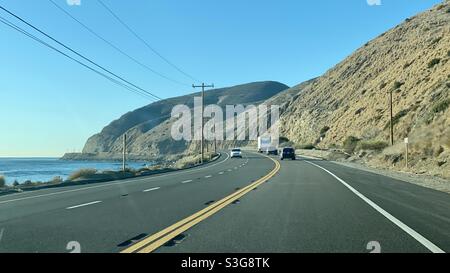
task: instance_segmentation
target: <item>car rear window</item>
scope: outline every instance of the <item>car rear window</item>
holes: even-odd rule
[[[238,149],[232,149],[232,152],[240,152],[242,150]]]
[[[282,151],[289,153],[295,152],[294,151],[294,149],[292,148],[286,148]]]

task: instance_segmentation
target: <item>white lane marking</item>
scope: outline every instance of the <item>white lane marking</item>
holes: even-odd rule
[[[223,175],[224,174],[223,170],[222,172],[219,172],[219,175]]]
[[[211,178],[212,176],[213,175],[209,175],[205,176],[205,178]]]
[[[147,192],[154,191],[160,189],[160,187],[156,187],[148,189],[147,189],[142,192]]]
[[[142,181],[145,180],[152,180],[158,178],[175,175],[194,172],[215,166],[223,163],[229,159],[229,154],[225,153],[227,156],[225,160],[216,163],[202,167],[195,168],[191,170],[179,171],[172,173],[142,178],[138,179],[134,179],[130,181],[126,181],[120,182],[115,181],[107,183],[100,185],[85,187],[77,189],[62,191],[55,192],[44,194],[30,196],[13,199],[8,200],[0,201],[0,204],[8,203],[12,202],[25,200],[32,199],[49,196],[57,195],[67,193],[82,191],[91,189],[111,186]],[[25,193],[20,193],[9,195],[5,195],[5,197],[10,197],[12,196],[25,194],[30,192],[23,192]]]
[[[331,172],[324,168],[312,162],[306,161],[306,162],[319,168],[323,170],[340,182],[351,191],[373,208],[389,220],[416,240],[424,246],[429,250],[434,253],[445,253],[444,251],[427,239],[417,232],[383,209],[362,194],[340,178]]]
[[[186,180],[184,181],[180,182],[183,184],[192,182],[194,180]]]
[[[230,172],[233,170],[229,169],[226,171]]]
[[[65,208],[68,209],[68,210],[77,208],[91,205],[103,202],[101,201],[95,201],[87,203],[86,203],[74,206],[69,207]]]

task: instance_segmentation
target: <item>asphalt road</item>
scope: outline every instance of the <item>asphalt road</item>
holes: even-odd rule
[[[244,159],[230,159],[224,154],[218,161],[199,168],[144,178],[107,183],[44,190],[0,197],[0,252],[68,252],[67,244],[79,243],[82,252],[275,252],[371,252],[373,246],[383,252],[450,252],[450,195],[379,175],[341,166],[330,162],[305,159],[294,161],[281,161],[251,153],[244,153]]]
[[[4,196],[0,197],[0,229],[3,233],[0,243],[0,252],[69,252],[66,248],[69,242],[78,242],[81,246],[81,252],[119,252],[127,246],[122,244],[132,238],[152,234],[208,206],[208,202],[216,201],[244,187],[269,172],[273,167],[274,163],[263,157],[250,155],[241,159],[229,159],[228,154],[223,154],[216,162],[192,169],[143,178],[124,180],[116,182],[67,187],[55,189],[49,189]]]

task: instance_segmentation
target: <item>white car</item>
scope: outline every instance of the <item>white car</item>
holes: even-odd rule
[[[242,158],[242,156],[241,149],[237,148],[233,148],[235,149],[232,149],[230,154],[231,158],[237,158],[235,157]]]

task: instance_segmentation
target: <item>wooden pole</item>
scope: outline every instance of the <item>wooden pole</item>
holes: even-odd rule
[[[126,166],[126,144],[127,138],[126,134],[124,134],[123,141],[123,157],[122,168],[123,172],[125,172]]]

